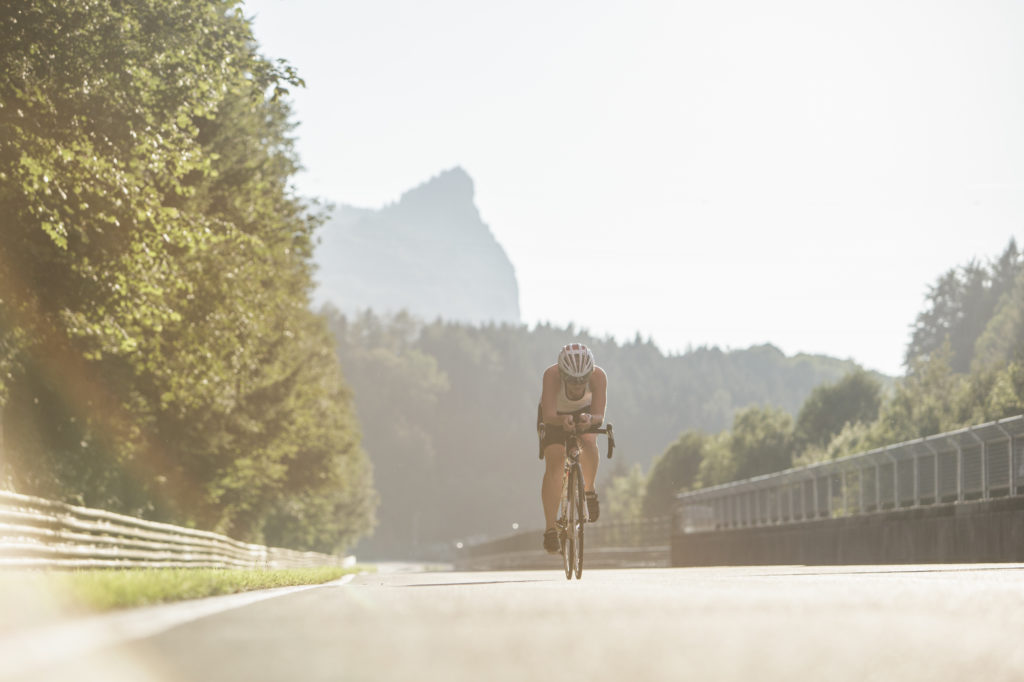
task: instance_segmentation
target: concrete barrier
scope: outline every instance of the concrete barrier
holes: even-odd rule
[[[758,527],[673,533],[671,543],[671,566],[683,566],[796,564],[813,565],[931,563],[1024,562],[1024,497],[1009,498],[893,510],[857,516]]]

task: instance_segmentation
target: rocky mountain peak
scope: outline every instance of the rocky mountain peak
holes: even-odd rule
[[[329,302],[346,313],[369,309],[382,314],[404,310],[425,319],[441,318],[469,323],[519,322],[518,286],[511,261],[482,219],[475,204],[473,180],[465,170],[456,166],[403,193],[398,201],[376,210],[342,206],[320,230],[320,243],[316,252],[318,286],[314,303]]]

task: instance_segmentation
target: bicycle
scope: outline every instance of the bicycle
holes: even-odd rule
[[[583,566],[584,532],[583,526],[589,519],[585,490],[579,458],[583,447],[579,436],[589,433],[604,434],[608,440],[607,458],[611,459],[615,445],[613,426],[610,423],[603,427],[592,427],[582,432],[567,432],[565,442],[565,457],[562,489],[558,515],[556,522],[566,578],[571,580],[574,573],[577,579],[581,578]],[[542,443],[544,426],[542,423],[540,434]],[[541,447],[540,458],[545,457]]]

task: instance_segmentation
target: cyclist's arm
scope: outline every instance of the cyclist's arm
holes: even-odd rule
[[[557,365],[553,365],[544,371],[542,382],[541,415],[543,422],[548,425],[557,426],[564,426],[566,416],[557,414],[557,396],[561,386],[561,381]]]
[[[591,412],[591,426],[596,427],[601,425],[604,419],[607,403],[607,376],[603,369],[596,366],[590,380],[590,388],[592,393]]]

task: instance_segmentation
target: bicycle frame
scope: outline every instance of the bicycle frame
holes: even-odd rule
[[[575,476],[576,470],[580,468],[579,459],[582,448],[579,438],[574,435],[566,439],[561,496],[557,523],[563,522],[568,518],[569,496],[569,484],[570,478]],[[584,494],[583,507],[584,514],[583,519],[589,519],[589,511]]]
[[[583,526],[589,519],[589,515],[580,463],[582,444],[580,433],[570,433],[566,435],[563,469],[562,488],[556,525],[558,529],[564,566],[567,579],[571,579],[573,574],[580,580],[583,564]],[[605,434],[608,439],[608,458],[612,456],[615,444],[612,424],[605,427],[593,427],[582,433],[596,433]]]

